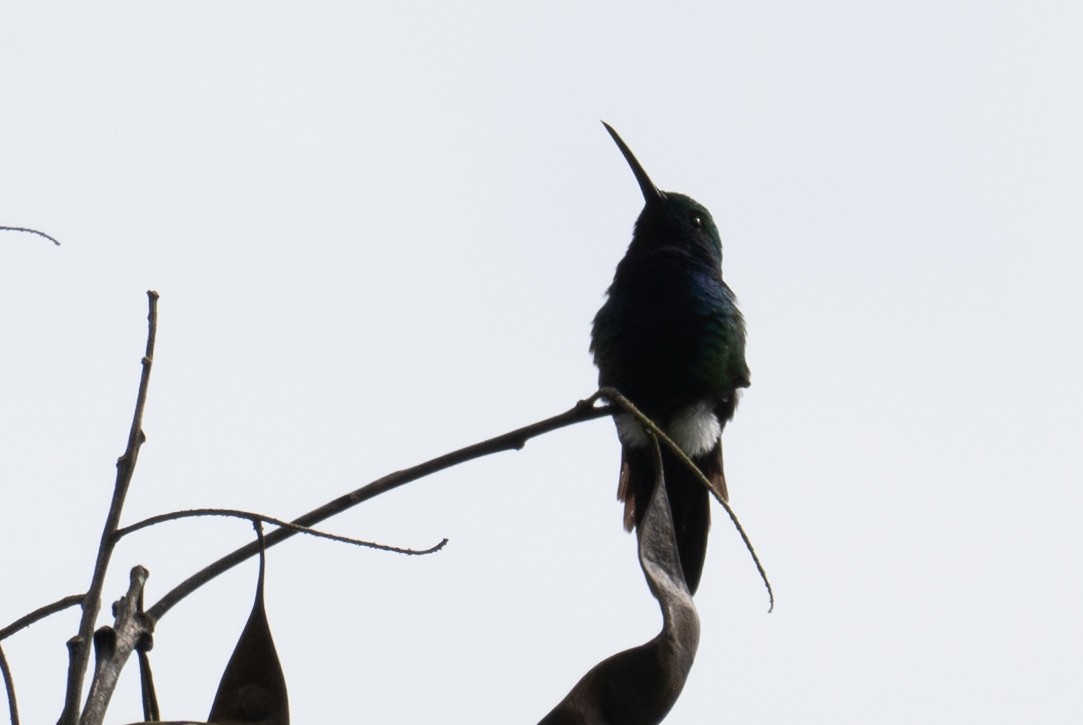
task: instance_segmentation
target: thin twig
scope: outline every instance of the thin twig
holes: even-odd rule
[[[19,719],[16,695],[14,685],[13,677],[5,654],[1,645],[0,648],[0,673],[3,677],[9,708],[9,717],[11,725],[19,725]]]
[[[653,421],[640,411],[616,389],[606,387],[599,390],[598,395],[623,409],[636,418],[639,423],[655,434],[680,461],[699,478],[701,482],[724,508],[741,538],[755,565],[769,596],[769,613],[773,611],[774,603],[773,589],[769,581],[764,568],[746,532],[729,503],[718,495],[697,465],[685,454],[683,450],[662,431]]]
[[[522,449],[529,439],[560,428],[610,415],[613,411],[610,406],[594,407],[599,397],[597,393],[567,411],[558,415],[435,458],[415,466],[390,474],[338,498],[295,519],[292,523],[304,527],[309,527],[374,497],[405,484],[461,463],[498,452]],[[253,542],[234,551],[196,573],[170,591],[146,612],[156,622],[183,598],[214,578],[258,553],[258,544]],[[294,530],[281,528],[266,535],[265,543],[268,548],[294,535]]]
[[[156,695],[152,671],[148,654],[143,648],[136,649],[139,666],[141,691],[143,706],[143,712],[144,720],[148,722],[156,722],[160,720],[160,710]]]
[[[78,594],[67,596],[57,601],[41,607],[21,617],[0,630],[0,641],[1,641],[21,630],[40,620],[59,612],[82,603],[85,595]]]
[[[234,509],[202,508],[156,515],[120,529],[116,533],[116,538],[119,539],[144,528],[168,521],[187,518],[212,516],[238,518],[256,522],[261,522],[280,527],[290,529],[296,532],[347,544],[407,555],[427,555],[441,550],[449,541],[445,537],[437,545],[421,550],[397,547],[338,535],[295,524],[262,514]]]
[[[160,710],[156,694],[152,670],[148,653],[153,646],[153,636],[148,634],[137,642],[136,647],[139,669],[144,718],[145,722],[158,722],[160,718]],[[145,589],[140,589],[137,606],[141,616],[144,612],[144,595]]]
[[[45,233],[35,229],[29,228],[10,226],[0,226],[0,230],[5,231],[11,231],[28,233],[40,236],[53,242],[56,246],[60,246],[60,242],[51,236]]]
[[[140,448],[145,439],[142,425],[156,338],[158,292],[148,290],[148,331],[139,389],[126,449],[117,462],[117,476],[112,499],[102,534],[90,586],[83,601],[83,612],[77,636],[69,640],[70,662],[64,708],[58,725],[75,725],[79,718],[79,702],[90,654],[89,644],[100,609],[102,590],[110,559],[116,543],[115,533],[118,528],[123,506],[135,468]]]

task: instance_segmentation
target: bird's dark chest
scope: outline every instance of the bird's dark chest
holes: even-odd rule
[[[743,338],[739,316],[719,273],[709,269],[693,268],[664,259],[647,261],[620,270],[609,292],[609,298],[595,320],[594,343],[601,384],[617,387],[638,404],[657,413],[676,409],[696,400],[718,398],[732,390],[726,360],[739,348],[743,359]]]

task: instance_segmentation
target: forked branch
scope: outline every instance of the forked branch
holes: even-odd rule
[[[142,371],[137,398],[126,449],[117,462],[117,475],[112,499],[103,530],[90,586],[82,601],[83,611],[78,632],[68,643],[69,655],[69,667],[64,709],[59,720],[59,725],[75,725],[79,718],[79,702],[90,654],[90,642],[101,605],[101,597],[106,573],[116,542],[115,533],[118,529],[123,506],[134,472],[140,448],[145,439],[142,429],[142,421],[147,395],[156,339],[158,292],[148,291],[148,332],[145,353],[142,359]]]

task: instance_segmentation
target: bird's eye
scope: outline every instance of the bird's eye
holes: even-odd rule
[[[703,221],[701,215],[693,215],[691,218],[691,222],[694,228],[701,229],[703,226]]]

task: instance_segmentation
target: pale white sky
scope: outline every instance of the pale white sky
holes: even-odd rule
[[[147,435],[125,520],[190,506],[235,506],[289,518],[385,473],[563,410],[594,390],[588,329],[642,203],[634,180],[598,119],[616,126],[660,187],[690,194],[711,209],[723,234],[726,275],[748,317],[753,384],[726,435],[730,492],[778,591],[774,615],[739,539],[718,513],[698,603],[704,630],[696,665],[668,723],[1075,723],[1083,719],[1083,564],[1081,272],[1083,236],[1083,9],[1076,3],[908,2],[595,4],[414,4],[383,11],[346,3],[110,3],[7,6],[0,55],[0,224],[36,226],[63,240],[62,248],[26,235],[0,235],[0,486],[2,490],[0,625],[86,585],[138,384],[148,287],[161,292],[159,346],[145,424]],[[600,658],[653,637],[660,624],[614,498],[619,451],[610,423],[595,421],[407,487],[328,523],[339,533],[421,548],[449,536],[445,552],[419,560],[296,539],[271,552],[267,604],[288,680],[294,722],[536,722]],[[251,602],[254,562],[192,596],[160,622],[153,658],[165,718],[203,718]],[[150,569],[149,600],[251,535],[245,523],[187,521],[136,536],[118,549],[107,597],[120,596],[131,564]],[[56,721],[74,610],[6,640],[26,723]],[[140,719],[133,668],[112,712],[114,723]]]

